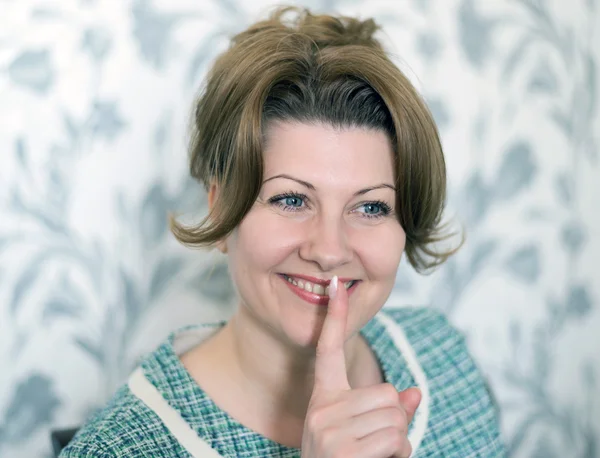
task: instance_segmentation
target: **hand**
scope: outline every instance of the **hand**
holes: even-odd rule
[[[339,457],[376,458],[409,458],[412,451],[407,436],[408,427],[421,400],[421,392],[415,387],[399,393],[391,384],[381,384],[352,390],[348,382],[344,350],[345,334],[348,312],[348,295],[343,285],[337,287],[337,277],[333,278],[330,287],[330,299],[327,313],[317,345],[315,368],[315,381],[305,421],[302,440],[302,458],[335,458]]]

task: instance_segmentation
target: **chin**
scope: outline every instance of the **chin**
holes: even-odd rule
[[[282,322],[280,327],[283,334],[288,341],[289,344],[304,349],[315,349],[317,345],[321,330],[324,316],[323,317],[316,315],[311,318],[305,317],[290,317],[284,322]]]

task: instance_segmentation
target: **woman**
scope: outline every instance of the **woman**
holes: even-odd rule
[[[193,246],[215,246],[226,254],[241,304],[229,322],[189,328],[177,333],[144,361],[108,406],[86,425],[60,456],[67,457],[216,456],[243,457],[348,457],[503,456],[496,415],[489,395],[460,335],[436,312],[422,308],[381,311],[393,287],[402,252],[419,272],[440,265],[452,252],[438,252],[432,245],[447,238],[440,225],[446,186],[444,160],[434,120],[411,84],[387,56],[374,36],[375,22],[313,14],[285,8],[233,38],[231,47],[215,62],[196,108],[191,149],[191,174],[208,187],[210,215],[198,227],[184,227],[173,220],[172,231],[181,242]]]

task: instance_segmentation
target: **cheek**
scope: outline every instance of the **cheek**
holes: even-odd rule
[[[398,268],[405,245],[406,238],[404,232],[399,224],[390,224],[378,227],[377,230],[370,233],[361,235],[361,239],[357,243],[357,252],[369,278],[374,280],[394,282]]]
[[[258,271],[262,272],[275,269],[296,247],[300,236],[290,224],[285,225],[281,218],[271,212],[259,211],[251,211],[237,228],[228,241],[228,248],[230,256],[230,262],[234,264],[233,268],[238,267],[247,270],[250,275]]]

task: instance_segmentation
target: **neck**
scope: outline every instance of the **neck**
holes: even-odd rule
[[[304,419],[312,393],[314,379],[315,347],[300,347],[290,342],[286,342],[252,317],[241,306],[220,334],[222,347],[232,365],[227,370],[233,372],[234,380],[241,381],[240,386],[244,393],[252,394],[263,410],[268,405],[274,415]],[[361,351],[359,334],[355,334],[346,343],[346,361],[350,386],[358,386],[362,384],[361,376],[365,372],[357,370],[364,355]]]

